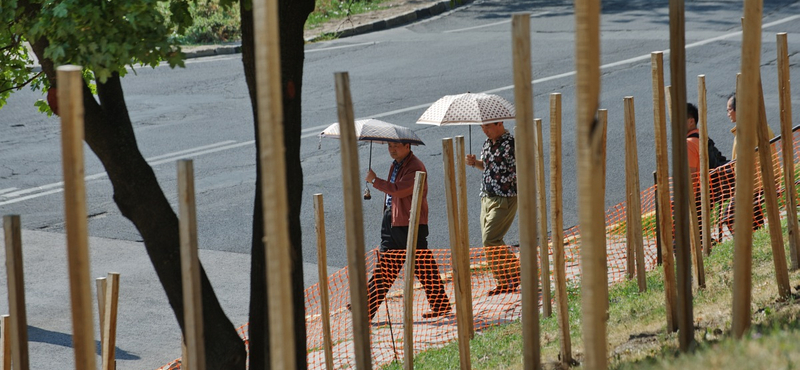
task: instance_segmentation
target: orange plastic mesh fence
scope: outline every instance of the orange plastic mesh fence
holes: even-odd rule
[[[416,352],[442,346],[457,339],[451,255],[449,249],[418,250],[416,258],[416,282],[414,292],[414,347]],[[374,250],[367,254],[367,268],[370,285],[371,343],[373,364],[377,366],[403,359],[403,291],[405,251],[391,251],[380,254]],[[513,286],[519,282],[519,246],[486,247],[470,248],[470,264],[475,330],[520,319],[521,312],[520,288],[498,292],[491,291],[500,283]],[[349,289],[347,268],[342,268],[328,277],[331,317],[321,317],[319,289],[317,284],[305,289],[308,362],[309,369],[325,369],[323,343],[322,320],[329,320],[331,324],[334,364],[336,368],[350,368],[355,366],[351,316],[348,309]],[[734,174],[735,162],[711,170],[711,219],[709,223],[715,243],[731,238],[733,214]],[[626,203],[619,203],[606,211],[607,264],[609,285],[626,279]],[[654,269],[657,262],[655,185],[641,192],[642,221],[646,270]],[[568,282],[578,283],[580,275],[580,237],[578,225],[564,231],[566,274]],[[780,138],[771,143],[779,206],[785,207]],[[758,174],[754,194],[754,227],[763,227],[765,220],[763,209],[763,186]],[[794,163],[800,159],[800,132],[797,126],[793,131]],[[176,360],[160,369],[180,369],[180,361]],[[247,323],[238,329],[240,334],[247,343]],[[795,169],[794,179],[797,184],[800,176]],[[697,194],[697,213],[701,212],[699,198]],[[431,312],[443,314],[430,317]],[[551,241],[549,253],[553,253]],[[554,284],[552,275],[549,283]]]

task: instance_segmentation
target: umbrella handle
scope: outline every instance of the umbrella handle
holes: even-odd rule
[[[469,154],[472,155],[471,137],[471,129],[472,125],[469,125],[469,142],[470,146],[469,150]]]
[[[371,164],[372,150],[372,146],[373,142],[371,140],[370,142],[370,147],[369,160],[368,169],[371,169]]]

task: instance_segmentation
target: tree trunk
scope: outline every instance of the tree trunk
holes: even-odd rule
[[[279,4],[281,64],[284,122],[284,141],[286,157],[289,233],[292,246],[292,277],[295,330],[296,361],[299,369],[306,369],[305,299],[304,294],[300,214],[303,185],[303,175],[300,161],[301,131],[301,93],[304,53],[303,27],[306,19],[314,7],[314,0],[281,0]],[[264,232],[260,190],[262,178],[256,165],[256,190],[254,207],[251,264],[250,322],[249,326],[250,369],[270,369],[269,356],[266,284],[265,253],[262,238]],[[257,141],[258,139],[258,113],[256,99],[254,40],[252,11],[246,5],[246,0],[241,0],[242,54],[246,80],[251,100]],[[256,142],[256,161],[260,153]]]
[[[151,168],[139,151],[125,101],[119,75],[115,74],[104,84],[97,83],[98,103],[87,86],[83,88],[85,117],[85,141],[101,161],[113,186],[115,201],[123,216],[131,220],[143,239],[145,247],[181,329],[184,330],[182,290],[181,279],[178,219],[163,193]],[[246,354],[243,342],[222,309],[205,272],[201,265],[201,283],[205,333],[207,369],[230,369],[245,370]],[[43,55],[48,43],[45,38],[32,43],[33,49],[52,85],[55,86],[56,73],[52,62]]]

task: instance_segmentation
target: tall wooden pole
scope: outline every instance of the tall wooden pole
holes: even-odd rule
[[[607,368],[607,343],[606,322],[607,290],[605,225],[604,204],[604,196],[595,184],[599,181],[606,181],[600,173],[602,153],[602,134],[596,117],[600,95],[600,2],[591,0],[575,0],[576,32],[576,100],[577,104],[576,127],[577,165],[580,234],[581,238],[582,293],[583,333],[586,353],[585,368],[602,370]]]
[[[550,279],[550,263],[548,243],[546,189],[545,184],[543,139],[542,130],[542,119],[534,119],[535,131],[536,171],[537,209],[539,223],[538,240],[541,269],[542,303],[542,313],[545,318],[550,317],[552,313],[552,299]]]
[[[195,193],[194,188],[194,173],[192,160],[181,160],[177,162],[178,185],[180,248],[184,319],[184,338],[187,350],[185,356],[192,370],[204,370],[206,366],[203,319],[202,294],[200,265],[198,254]],[[107,292],[112,289],[110,280],[108,279]],[[106,344],[111,339],[104,336]],[[108,293],[106,299],[106,309],[108,306]],[[105,312],[107,318],[110,312]],[[104,370],[106,362],[104,357]]]
[[[512,15],[512,40],[513,68],[516,115],[516,140],[515,151],[519,208],[520,250],[522,298],[523,369],[541,369],[539,322],[538,267],[536,248],[537,242],[537,228],[536,201],[537,187],[536,180],[535,143],[537,139],[534,131],[532,90],[530,36],[530,14],[520,13]],[[546,251],[546,243],[541,250]]]
[[[771,143],[769,143],[771,138],[769,134],[766,112],[761,82],[759,77],[758,86],[759,118],[757,129],[758,154],[760,162],[762,193],[765,199],[767,222],[769,230],[779,297],[788,298],[791,294],[791,286],[789,281],[788,272],[778,203]]]
[[[259,168],[261,172],[262,211],[264,215],[264,224],[265,264],[267,272],[267,289],[270,335],[269,343],[272,368],[289,370],[297,368],[296,359],[294,320],[294,306],[292,298],[292,268],[291,247],[288,228],[288,209],[286,183],[286,168],[283,127],[284,123],[281,86],[280,44],[278,10],[278,0],[259,0],[253,2],[253,9],[255,41],[256,81],[259,87],[257,96],[259,148]]]
[[[95,278],[96,288],[96,292],[98,307],[100,330],[99,329],[101,347],[102,349],[103,338],[104,318],[105,300],[107,281],[106,277]]]
[[[116,339],[118,308],[120,279],[120,274],[115,272],[108,273],[107,284],[104,313],[105,317],[104,320],[102,350],[102,370],[116,370],[115,352],[116,346]],[[193,368],[205,368],[205,366],[197,366]]]
[[[566,283],[565,260],[565,254],[563,240],[563,208],[561,150],[561,93],[551,93],[550,98],[550,177],[551,183],[550,190],[552,226],[551,236],[554,259],[554,274],[557,314],[559,328],[560,348],[560,356],[562,367],[569,367],[572,362],[571,341],[569,321],[568,298]]]
[[[659,219],[659,230],[662,260],[664,276],[667,331],[672,332],[678,330],[677,318],[675,267],[674,263],[672,229],[672,219],[670,199],[669,177],[667,143],[663,67],[663,52],[651,52],[651,71],[652,79],[655,144],[656,150],[657,204]]]
[[[25,293],[23,255],[21,235],[21,223],[19,215],[7,215],[2,218],[5,235],[6,259],[6,265],[8,296],[8,305],[11,318],[9,334],[5,339],[11,343],[13,361],[15,370],[29,370],[28,338]],[[4,325],[3,330],[7,329]]]
[[[90,261],[89,257],[86,202],[84,176],[85,176],[83,149],[84,128],[83,83],[80,66],[65,65],[57,68],[59,85],[58,96],[61,111],[63,172],[64,176],[65,218],[67,237],[67,251],[73,326],[73,343],[76,369],[96,369],[96,360],[91,301]]]
[[[421,208],[426,181],[426,173],[421,171],[417,171],[413,188],[409,224],[406,247],[406,265],[404,295],[404,369],[408,370],[413,370],[414,354],[413,325],[414,327],[413,313],[415,262],[419,222],[419,215]]]
[[[780,110],[784,178],[785,182],[785,189],[788,230],[788,236],[792,270],[800,269],[800,226],[796,212],[788,210],[797,210],[797,203],[795,190],[794,177],[788,174],[794,174],[794,157],[792,123],[792,116],[789,63],[787,37],[787,33],[779,33],[776,35],[777,41],[777,51],[778,79]]]
[[[625,134],[626,164],[626,181],[627,205],[626,210],[627,222],[628,266],[630,279],[632,278],[634,267],[633,259],[635,259],[635,269],[640,293],[646,291],[646,272],[644,262],[644,253],[642,229],[641,204],[637,145],[634,100],[632,96],[624,97]]]
[[[741,77],[737,92],[737,147],[735,201],[736,202],[734,228],[734,263],[732,323],[732,333],[737,338],[741,338],[749,327],[751,322],[752,282],[752,246],[753,196],[754,152],[757,135],[756,128],[759,116],[758,88],[760,75],[761,28],[763,4],[761,0],[745,0],[743,29]]]
[[[9,315],[2,315],[0,318],[0,370],[11,370],[12,357],[11,322]]]
[[[711,235],[713,229],[711,225],[710,190],[710,181],[708,153],[708,117],[705,75],[698,75],[698,107],[699,115],[697,125],[699,129],[700,143],[700,168],[699,177],[701,196],[702,241],[702,248],[706,256],[710,255],[711,247]]]
[[[445,192],[451,253],[451,261],[460,261],[461,246],[459,228],[460,223],[458,217],[457,195],[453,154],[453,138],[444,138],[442,142],[443,168],[445,185]],[[465,370],[472,369],[471,365],[469,341],[470,337],[469,326],[466,320],[468,316],[461,313],[467,310],[464,306],[471,303],[464,300],[464,292],[466,288],[462,285],[463,281],[460,277],[464,274],[469,274],[469,270],[463,271],[459,264],[454,263],[453,268],[455,276],[453,280],[456,299],[457,313],[456,312],[460,369]]]
[[[608,109],[598,109],[597,114],[601,134],[600,149],[600,179],[599,186],[603,195],[603,202],[605,202],[607,170],[607,141],[608,135]],[[605,238],[603,240],[603,248],[602,265],[603,275],[607,277],[608,273],[607,252],[607,244]],[[605,302],[605,317],[607,321],[609,317],[609,304],[607,300]],[[603,286],[605,291],[603,295],[608,297],[608,283]],[[603,223],[605,227],[605,217]]]
[[[338,115],[341,133],[341,153],[343,172],[344,211],[345,217],[346,244],[348,263],[348,274],[350,286],[351,304],[356,365],[357,370],[370,370],[372,365],[370,342],[370,329],[367,292],[365,251],[363,225],[363,216],[360,187],[358,156],[355,129],[354,116],[349,84],[349,76],[347,72],[340,72],[335,74]]]
[[[686,142],[686,104],[685,35],[684,0],[670,0],[670,69],[671,83],[674,89],[671,126],[672,130],[672,155],[674,198],[675,238],[676,254],[677,284],[678,334],[681,351],[688,351],[694,339],[694,334],[692,300],[692,283],[691,274],[692,260],[690,250],[690,215],[689,204],[694,202],[690,189]]]
[[[458,261],[452,261],[453,264],[459,263],[459,271],[464,271],[465,273],[459,274],[458,278],[463,290],[460,294],[464,302],[461,308],[467,324],[470,339],[474,337],[474,324],[472,300],[470,265],[470,256],[468,203],[466,177],[465,150],[465,143],[464,136],[455,136],[455,167],[457,175],[459,229],[460,253],[459,251]]]
[[[317,241],[318,263],[319,289],[320,293],[321,318],[323,333],[323,344],[325,355],[326,370],[333,370],[334,366],[333,360],[331,331],[330,324],[330,306],[327,267],[326,238],[323,195],[319,193],[313,195],[315,219],[315,226]]]

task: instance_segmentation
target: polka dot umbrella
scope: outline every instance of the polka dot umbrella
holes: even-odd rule
[[[355,130],[357,141],[370,141],[369,169],[371,165],[372,143],[387,143],[391,142],[400,143],[407,143],[413,145],[424,145],[424,142],[409,128],[374,119],[355,120]],[[327,127],[319,134],[320,140],[324,137],[329,138],[340,138],[341,133],[338,122]],[[364,194],[364,199],[370,199],[369,188],[367,187]]]
[[[495,94],[475,93],[467,93],[456,95],[447,95],[434,102],[422,115],[418,120],[417,124],[444,125],[480,125],[507,121],[515,118],[515,109],[512,103]],[[471,128],[470,130],[470,148],[471,146]]]

